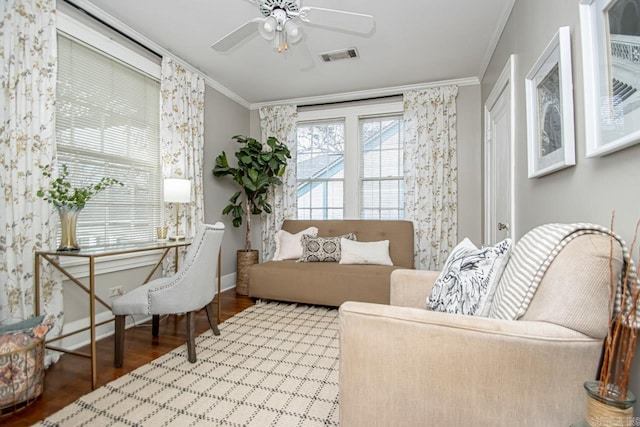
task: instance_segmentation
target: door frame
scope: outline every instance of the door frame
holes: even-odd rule
[[[516,114],[515,109],[516,55],[512,54],[509,58],[487,99],[484,106],[484,148],[483,152],[484,162],[484,174],[483,178],[484,184],[484,220],[483,239],[485,244],[489,244],[490,229],[495,226],[496,219],[493,217],[491,208],[495,198],[491,190],[490,174],[492,165],[491,158],[491,145],[492,141],[491,130],[491,111],[505,89],[509,91],[510,105],[509,117],[510,123],[510,163],[509,167],[510,173],[510,203],[509,234],[512,239],[517,236],[516,229],[515,178],[515,142],[516,138],[515,127]]]

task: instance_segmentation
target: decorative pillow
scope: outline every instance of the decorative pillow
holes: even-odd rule
[[[303,235],[307,234],[314,237],[317,236],[318,231],[317,227],[310,227],[295,234],[292,234],[283,230],[279,230],[276,234],[276,248],[273,260],[275,261],[279,261],[291,259],[299,259],[302,255],[302,248],[301,239]]]
[[[302,244],[303,253],[300,259],[301,262],[339,262],[341,258],[341,238],[355,241],[356,237],[354,233],[348,233],[344,235],[332,237],[315,237],[308,235],[303,235],[301,240]]]
[[[427,307],[435,311],[469,315],[488,316],[492,300],[509,257],[512,244],[511,239],[506,239],[493,246],[478,249],[469,239],[467,237],[452,250],[427,300]]]
[[[343,238],[341,240],[341,250],[342,252],[339,264],[361,264],[384,265],[392,266],[393,264],[389,254],[389,240],[374,242],[359,242]]]

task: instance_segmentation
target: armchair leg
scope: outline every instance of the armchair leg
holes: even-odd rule
[[[188,360],[191,364],[196,362],[195,333],[195,312],[192,311],[187,313],[187,340]]]
[[[159,328],[160,316],[158,315],[153,315],[152,318],[152,336],[154,337],[158,337],[159,335]]]
[[[115,315],[115,325],[114,362],[114,366],[118,368],[122,367],[123,365],[124,342],[125,324],[126,316],[122,315]]]
[[[213,305],[214,307],[213,301],[212,301],[206,305],[205,308],[208,319],[210,326],[213,331],[214,335],[220,335],[220,331],[219,331],[214,312]]]

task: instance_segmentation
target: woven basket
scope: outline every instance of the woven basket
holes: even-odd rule
[[[249,270],[251,266],[258,263],[259,259],[259,254],[257,250],[243,251],[245,250],[238,250],[237,253],[236,285],[236,293],[239,295],[249,295]]]
[[[3,378],[0,382],[0,416],[8,415],[25,408],[36,400],[43,390],[44,386],[44,340],[40,339],[31,344],[11,352],[0,354],[0,374]]]

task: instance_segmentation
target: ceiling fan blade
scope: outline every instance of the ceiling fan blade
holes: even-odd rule
[[[219,52],[226,52],[249,37],[258,34],[258,25],[265,20],[262,18],[255,18],[242,25],[211,45],[211,48]]]
[[[295,45],[295,49],[293,52],[297,62],[298,66],[301,71],[306,71],[311,69],[315,67],[315,63],[312,55],[306,43],[306,36],[301,41]]]
[[[310,24],[344,31],[364,35],[368,35],[372,33],[375,27],[375,20],[373,16],[369,15],[343,11],[337,10],[313,7],[302,7],[299,12],[299,16],[302,21]]]

